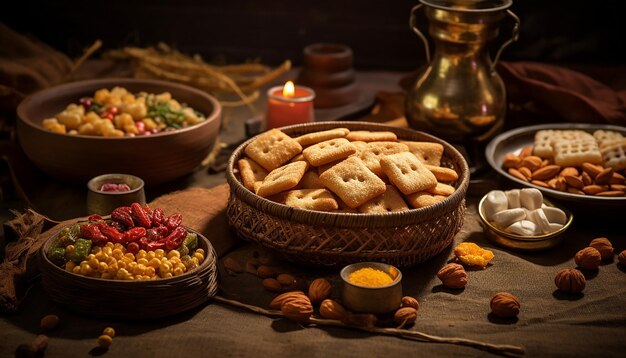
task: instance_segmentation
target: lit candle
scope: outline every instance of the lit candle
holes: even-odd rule
[[[271,88],[268,92],[268,98],[266,118],[266,124],[268,129],[289,125],[312,122],[314,121],[313,101],[315,97],[315,93],[311,88],[300,86],[294,86],[293,81],[288,81],[283,87],[279,86]]]

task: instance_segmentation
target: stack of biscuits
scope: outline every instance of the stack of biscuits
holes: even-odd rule
[[[454,185],[459,176],[455,170],[441,166],[444,148],[440,143],[399,141],[395,133],[386,131],[351,131],[345,127],[305,134],[294,138],[277,129],[272,129],[258,136],[244,150],[246,156],[237,162],[241,181],[246,188],[260,196],[279,203],[302,209],[332,212],[370,213],[382,213],[408,210],[436,204],[455,192]]]

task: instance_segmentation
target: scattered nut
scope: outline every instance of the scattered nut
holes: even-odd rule
[[[449,263],[443,267],[438,271],[437,276],[442,282],[445,287],[456,289],[464,287],[467,283],[467,275],[465,270],[463,266],[459,264],[453,263]]]
[[[520,158],[524,158],[533,154],[533,145],[528,145],[521,149],[519,156]]]
[[[111,346],[113,338],[107,335],[100,335],[97,342],[98,342],[99,346],[106,349],[107,348]]]
[[[281,309],[282,305],[289,300],[294,299],[298,297],[306,297],[306,295],[301,291],[291,291],[282,294],[274,298],[271,302],[269,306],[272,308],[277,309]]]
[[[623,250],[618,256],[618,262],[623,265],[626,266],[626,250]]]
[[[262,283],[263,287],[267,290],[271,292],[281,292],[282,290],[282,285],[276,279],[272,278],[267,278],[262,281]]]
[[[377,318],[374,314],[356,314],[348,313],[344,318],[343,323],[350,326],[361,327],[371,328],[375,326]]]
[[[45,335],[39,335],[32,341],[31,346],[32,350],[37,354],[41,356],[43,356],[43,354],[47,348],[48,346],[48,337]]]
[[[105,335],[107,335],[114,339],[115,335],[115,330],[111,327],[107,327],[103,330],[102,334]]]
[[[523,181],[528,182],[528,180],[518,169],[514,168],[509,168],[508,171],[508,173],[517,178]]]
[[[60,320],[58,316],[54,315],[47,315],[41,319],[40,326],[41,330],[44,331],[48,331],[55,328],[59,323]]]
[[[281,310],[285,317],[291,320],[302,323],[307,321],[313,313],[313,308],[310,300],[306,296],[302,295],[286,301],[281,307]]]
[[[344,319],[348,313],[342,305],[335,301],[330,299],[325,299],[321,304],[319,310],[321,317],[329,319],[340,320]]]
[[[520,308],[520,304],[517,298],[511,294],[506,292],[500,292],[495,295],[490,301],[490,305],[492,313],[497,316],[503,318],[509,318],[517,316],[519,312]]]
[[[595,238],[590,242],[589,247],[595,248],[600,254],[602,260],[608,260],[613,259],[614,249],[611,243],[607,238],[602,237],[600,238]]]
[[[515,168],[519,166],[521,162],[521,158],[520,158],[516,155],[512,153],[507,153],[509,154],[506,154],[503,160],[503,165],[504,169]]]
[[[560,171],[561,167],[557,165],[548,165],[533,172],[532,177],[533,180],[537,180],[544,181],[552,178],[557,175]]]
[[[257,275],[257,270],[260,264],[256,258],[250,258],[246,263],[245,271],[254,275]]]
[[[312,303],[318,303],[329,297],[331,292],[331,288],[332,288],[330,284],[327,280],[322,278],[318,278],[313,281],[309,286],[308,295]]]
[[[277,280],[281,285],[286,286],[288,286],[294,284],[295,282],[295,277],[289,274],[280,274],[277,276]]]
[[[414,323],[417,317],[417,310],[412,307],[402,307],[395,312],[394,317],[394,321],[401,326],[409,325]]]
[[[597,269],[600,264],[602,259],[600,252],[596,249],[592,247],[587,247],[577,252],[574,259],[576,264],[580,267],[584,269],[591,270]]]
[[[228,257],[223,260],[224,267],[232,272],[241,273],[243,272],[243,267],[235,259]]]
[[[613,168],[609,167],[607,167],[602,170],[595,178],[596,185],[597,184],[601,184],[599,185],[608,184],[611,179],[613,175]]]
[[[563,269],[557,273],[555,279],[555,283],[558,289],[564,292],[571,293],[577,293],[583,291],[586,285],[586,280],[583,274],[579,270],[573,269]]]
[[[257,271],[257,275],[262,278],[272,278],[276,275],[276,271],[272,268],[268,266],[264,265],[262,265],[258,267]]]
[[[419,302],[414,297],[408,296],[404,296],[401,301],[401,307],[411,307],[415,309],[415,310],[419,310]]]

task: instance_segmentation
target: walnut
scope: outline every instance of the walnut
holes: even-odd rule
[[[600,252],[601,258],[603,260],[609,260],[613,258],[614,249],[611,243],[607,238],[602,237],[600,238],[596,238],[591,241],[589,246],[594,248]]]
[[[414,297],[408,296],[404,296],[401,301],[401,307],[411,307],[415,309],[415,310],[419,310],[419,302]]]
[[[597,269],[600,264],[602,259],[600,252],[596,249],[592,247],[587,247],[577,252],[574,259],[576,264],[580,267],[584,269],[591,270]]]
[[[283,303],[281,310],[285,317],[291,320],[302,323],[307,321],[313,313],[313,308],[310,300],[305,295],[299,296],[300,295]]]
[[[506,292],[500,292],[493,297],[490,302],[490,306],[493,314],[499,317],[504,318],[509,318],[517,316],[519,312],[520,308],[520,304],[517,298],[511,294]]]
[[[414,323],[417,317],[417,310],[412,307],[402,307],[395,312],[394,317],[394,321],[398,324],[402,326],[409,325]]]
[[[309,288],[308,293],[310,300],[314,303],[318,303],[329,297],[331,292],[331,286],[329,282],[324,279],[320,278],[315,280],[310,284]]]
[[[467,275],[463,266],[459,264],[453,263],[449,263],[442,268],[438,271],[437,276],[442,282],[445,287],[456,289],[464,287],[467,283]]]
[[[349,314],[342,305],[335,301],[330,299],[325,299],[321,304],[319,310],[320,315],[324,318],[338,320],[342,320]]]
[[[454,253],[457,258],[463,263],[467,265],[474,266],[479,266],[485,268],[494,256],[493,252],[489,250],[484,249],[480,247],[474,243],[461,243],[454,249]]]
[[[624,250],[618,255],[618,259],[619,263],[625,266],[626,266],[626,250]]]
[[[563,269],[557,273],[555,279],[555,283],[559,290],[569,293],[578,293],[584,290],[586,284],[586,280],[583,274],[579,270],[573,269]]]

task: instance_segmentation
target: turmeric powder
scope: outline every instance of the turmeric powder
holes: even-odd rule
[[[376,269],[368,267],[364,267],[353,272],[349,274],[349,279],[350,283],[363,286],[372,287],[376,287],[385,286],[392,283],[393,281],[392,277],[388,274],[383,271]]]

